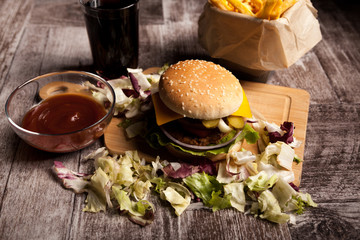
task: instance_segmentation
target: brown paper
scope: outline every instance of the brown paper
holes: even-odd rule
[[[262,71],[271,71],[289,67],[294,63],[319,42],[322,38],[316,10],[308,0],[299,0],[295,5],[290,8],[277,20],[268,20],[260,19],[243,14],[219,9],[207,3],[202,14],[199,19],[199,27],[198,31],[200,44],[207,50],[212,57],[221,59],[240,70],[248,69]]]

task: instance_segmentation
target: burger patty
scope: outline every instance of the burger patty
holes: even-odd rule
[[[220,140],[229,133],[224,133],[220,132],[218,128],[213,129],[209,129],[205,128],[199,120],[187,119],[183,119],[179,121],[175,121],[170,123],[165,126],[168,133],[173,137],[179,141],[187,144],[199,146],[205,146],[214,145],[218,144]],[[183,122],[186,121],[186,123]]]
[[[219,132],[215,134],[210,135],[205,137],[200,137],[187,135],[182,132],[177,131],[170,134],[178,140],[182,142],[187,144],[199,146],[204,146],[215,145],[228,133],[223,133]]]

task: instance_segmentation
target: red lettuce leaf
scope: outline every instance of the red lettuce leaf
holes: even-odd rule
[[[276,143],[274,142],[280,141],[284,142],[287,144],[292,143],[293,141],[294,126],[293,122],[286,122],[286,121],[279,127],[286,133],[282,135],[278,132],[269,132],[269,139],[271,143]]]
[[[195,165],[187,163],[178,163],[182,166],[181,167],[175,171],[171,164],[169,164],[162,169],[163,173],[172,178],[178,179],[180,178],[181,179],[189,176],[195,173],[200,173],[204,172],[210,175],[216,175],[216,167],[214,163],[210,161],[202,161],[198,163],[200,164]]]

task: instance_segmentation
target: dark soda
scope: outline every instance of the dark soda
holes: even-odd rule
[[[95,4],[95,6],[88,2],[84,4],[84,15],[95,68],[96,72],[106,78],[111,79],[120,77],[127,74],[126,68],[138,68],[139,36],[139,22],[138,18],[139,8],[138,0],[108,0],[106,1],[100,1]]]

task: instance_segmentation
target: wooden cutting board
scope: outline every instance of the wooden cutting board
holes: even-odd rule
[[[265,84],[253,82],[241,81],[243,87],[252,109],[262,115],[267,121],[275,123],[279,125],[285,121],[289,121],[294,122],[295,127],[295,131],[294,135],[298,140],[303,141],[301,147],[295,149],[296,154],[303,160],[305,143],[308,114],[310,97],[309,93],[304,90]],[[141,139],[127,139],[122,128],[117,126],[122,120],[118,118],[113,118],[104,135],[105,143],[106,147],[113,153],[122,154],[128,150],[138,150],[140,156],[150,161],[154,159],[159,155],[161,159],[172,160],[176,160],[174,156],[169,155],[166,151],[160,151],[152,149]],[[302,168],[302,163],[299,164],[293,163],[293,170],[295,175],[295,179],[294,183],[298,186],[300,185]],[[154,69],[149,69],[148,72],[152,70]]]

